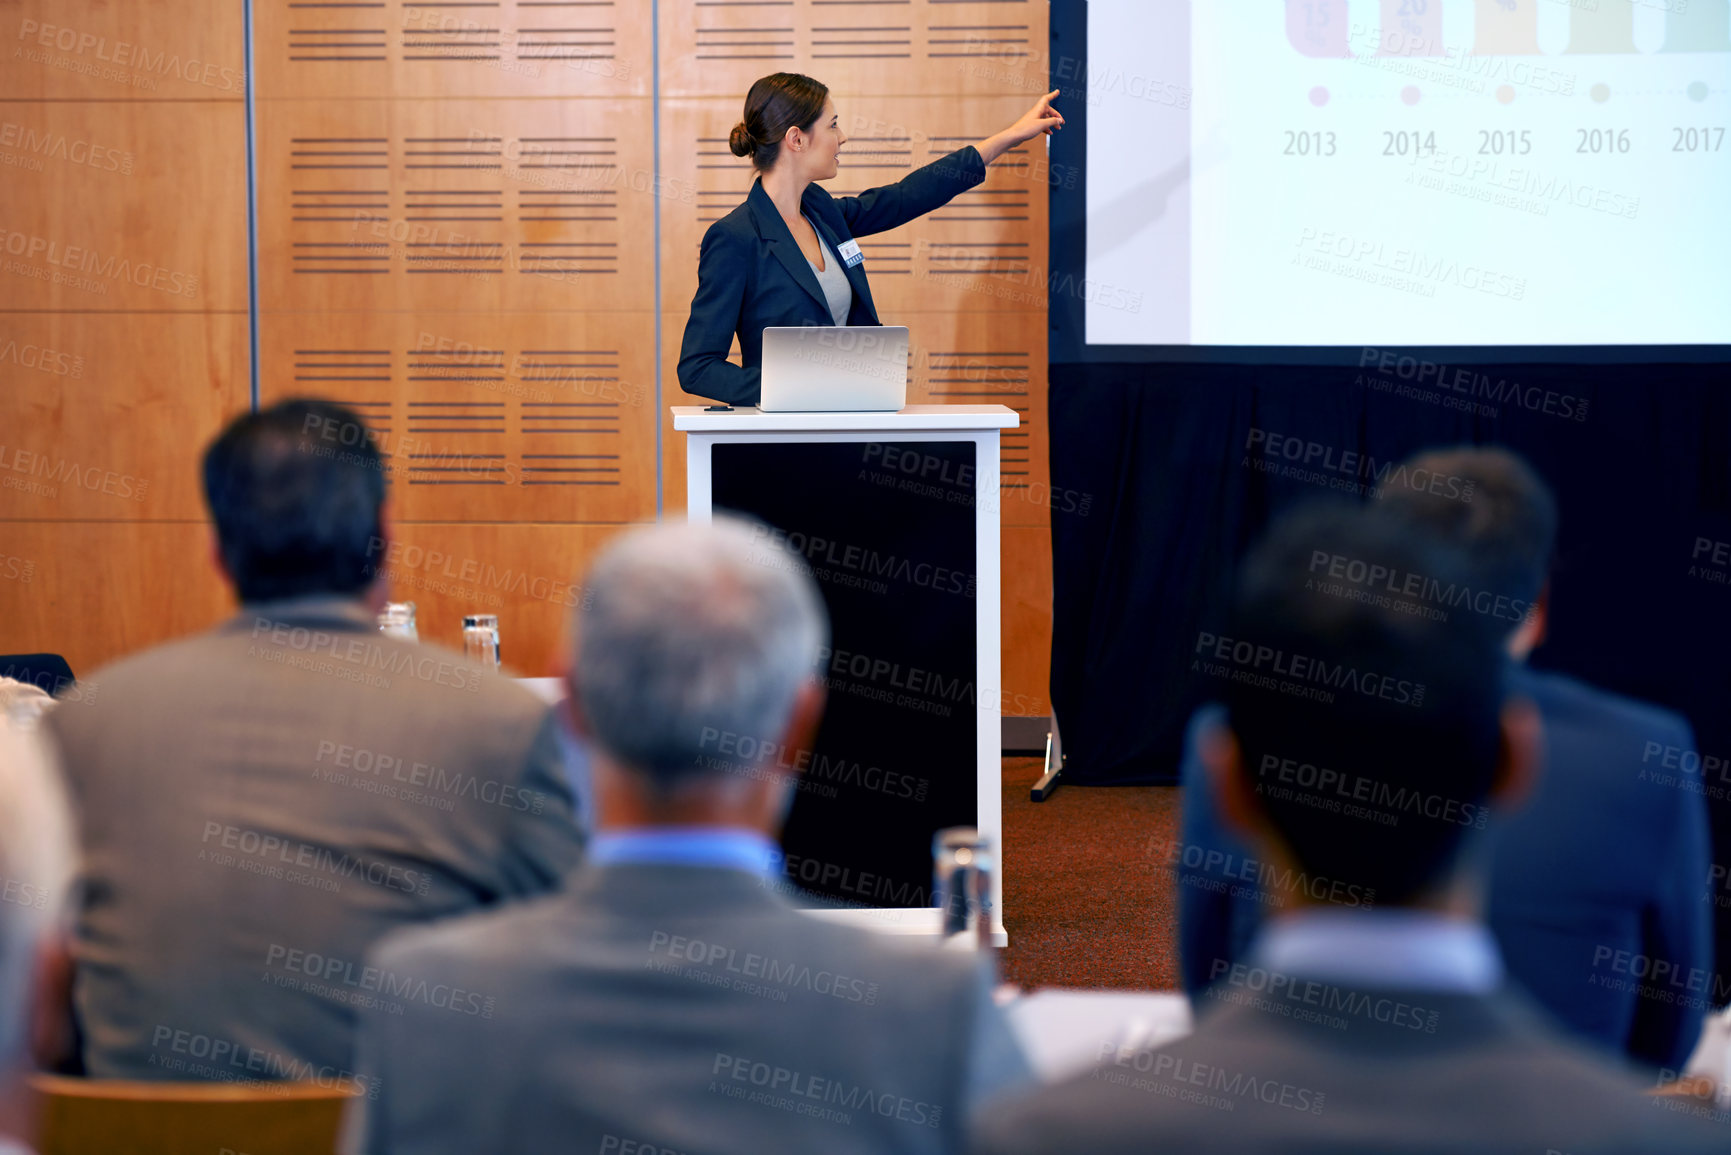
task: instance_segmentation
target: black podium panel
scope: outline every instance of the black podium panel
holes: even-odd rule
[[[718,444],[712,449],[712,506],[751,515],[771,527],[766,535],[804,558],[821,590],[830,616],[831,640],[821,671],[829,692],[824,718],[812,749],[794,756],[804,770],[783,837],[784,873],[800,890],[840,904],[869,907],[933,906],[931,836],[942,827],[976,825],[979,719],[976,612],[975,447],[972,442],[897,441]]]

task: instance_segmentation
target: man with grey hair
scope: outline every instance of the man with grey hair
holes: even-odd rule
[[[415,1001],[365,1011],[359,1046],[359,1069],[382,1093],[353,1107],[344,1149],[369,1154],[573,1151],[758,1155],[767,1151],[871,1153],[962,1151],[971,1108],[1029,1078],[1028,1067],[991,998],[992,965],[981,955],[912,949],[874,932],[821,921],[791,908],[779,895],[772,866],[797,771],[823,709],[815,673],[828,631],[817,590],[797,558],[739,521],[665,524],[622,537],[594,565],[577,619],[570,685],[574,726],[590,740],[597,829],[589,859],[559,896],[386,937],[368,961],[386,983],[452,991],[446,1008]]]

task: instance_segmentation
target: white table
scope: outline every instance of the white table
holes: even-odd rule
[[[1058,1082],[1088,1070],[1119,1047],[1134,1050],[1161,1046],[1188,1035],[1192,1029],[1192,1014],[1187,998],[1180,992],[1097,991],[1048,988],[1014,998],[1004,1007],[1011,1027],[1042,1083]]]

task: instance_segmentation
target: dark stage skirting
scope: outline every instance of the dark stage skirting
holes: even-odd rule
[[[1497,442],[1524,454],[1555,487],[1561,510],[1559,557],[1553,577],[1551,632],[1533,662],[1684,713],[1693,724],[1702,752],[1724,758],[1728,769],[1701,784],[1727,796],[1715,806],[1716,845],[1731,847],[1731,573],[1731,371],[1722,366],[1478,366],[1420,375],[1415,363],[1359,368],[1225,365],[1052,365],[1050,401],[1053,508],[1055,603],[1051,693],[1067,753],[1066,782],[1101,785],[1172,784],[1187,716],[1220,690],[1220,680],[1191,668],[1200,633],[1222,633],[1237,561],[1273,515],[1295,503],[1368,480],[1338,467],[1347,453],[1393,462],[1425,447]]]

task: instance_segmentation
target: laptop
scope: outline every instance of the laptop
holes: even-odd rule
[[[909,329],[904,326],[806,326],[764,328],[759,410],[763,412],[899,411],[906,405]]]

